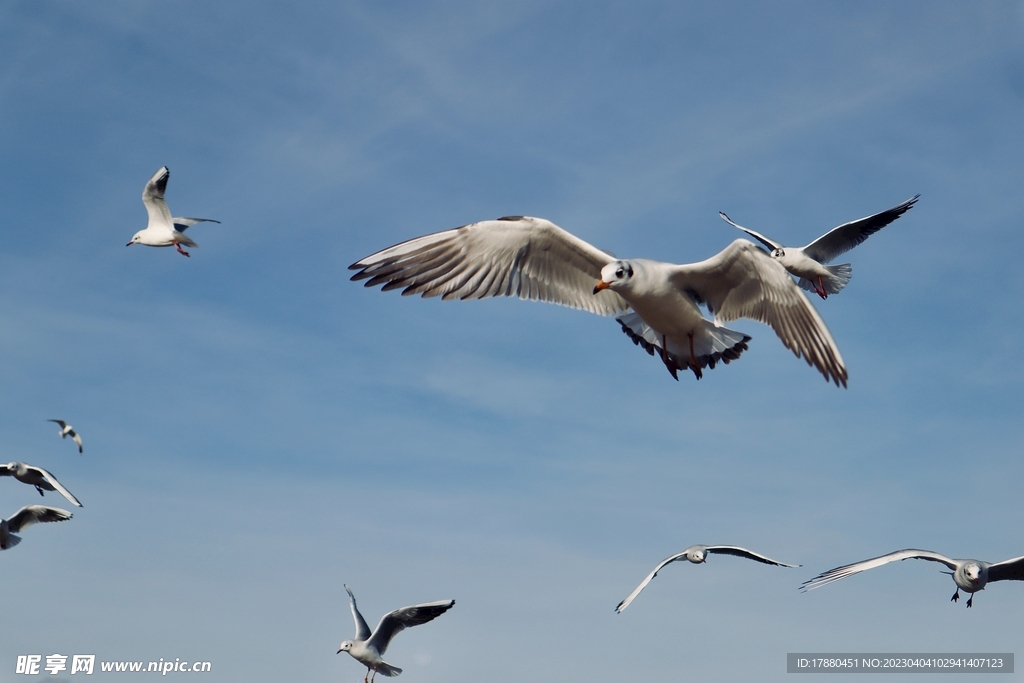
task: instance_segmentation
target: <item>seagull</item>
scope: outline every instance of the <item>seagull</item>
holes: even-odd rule
[[[749,318],[770,324],[784,345],[838,385],[846,386],[848,374],[839,351],[822,319],[781,266],[748,240],[738,239],[718,254],[700,263],[680,265],[643,259],[622,260],[583,241],[543,218],[512,216],[472,224],[412,239],[370,255],[350,266],[354,281],[366,279],[365,287],[383,285],[382,290],[402,289],[402,295],[441,296],[442,300],[510,296],[554,303],[616,318],[625,333],[651,355],[658,354],[672,376],[678,380],[677,370],[689,368],[699,380],[704,368],[738,359],[751,337],[720,325],[739,318]],[[714,322],[705,318],[698,305],[705,305],[715,316]]]
[[[865,241],[868,237],[896,220],[913,206],[919,198],[919,194],[885,211],[840,225],[802,248],[791,248],[735,223],[723,212],[718,213],[722,219],[758,240],[768,248],[772,257],[776,259],[791,273],[799,278],[799,285],[806,290],[815,292],[823,299],[842,290],[848,283],[852,275],[852,266],[848,264],[831,266],[823,265]]]
[[[77,445],[80,455],[83,451],[82,442],[81,438],[73,428],[62,420],[56,419],[51,419],[46,421],[48,421],[57,423],[60,427],[59,434],[62,439],[70,436]]]
[[[57,491],[75,506],[82,507],[81,503],[64,487],[60,484],[54,476],[44,469],[20,462],[12,462],[5,465],[0,465],[0,476],[12,476],[20,482],[34,486],[41,496],[44,495],[44,489],[50,491]]]
[[[55,522],[62,521],[72,518],[72,514],[62,509],[39,505],[31,505],[20,508],[10,519],[0,519],[0,550],[5,550],[13,547],[20,543],[21,538],[15,534],[38,522]]]
[[[147,210],[149,218],[147,228],[136,233],[126,247],[138,243],[149,246],[160,247],[174,246],[180,254],[189,257],[189,253],[182,249],[182,245],[193,247],[199,246],[185,234],[185,229],[200,222],[221,222],[213,219],[180,217],[172,217],[164,198],[170,170],[165,166],[159,169],[147,183],[142,194],[142,200]]]
[[[952,603],[958,601],[961,589],[972,595],[965,605],[972,608],[973,594],[984,589],[989,582],[1005,580],[1015,580],[1024,581],[1024,555],[994,564],[978,560],[968,559],[952,559],[933,551],[914,549],[904,549],[856,563],[832,569],[803,583],[800,590],[805,592],[849,576],[895,561],[909,559],[921,559],[941,563],[953,571],[943,572],[952,576],[957,588],[951,599]]]
[[[395,635],[406,628],[426,623],[441,615],[455,604],[455,600],[446,600],[415,605],[395,610],[383,616],[372,633],[363,617],[358,611],[352,591],[345,585],[346,590],[350,598],[350,607],[355,622],[356,632],[354,639],[342,641],[337,653],[346,652],[368,668],[363,682],[365,683],[373,670],[372,681],[378,671],[384,675],[390,677],[400,675],[403,670],[383,662],[382,656]]]
[[[733,555],[772,565],[792,568],[802,566],[782,563],[740,547],[724,545],[713,546],[699,545],[694,545],[661,561],[647,577],[623,600],[615,608],[616,613],[622,613],[658,573],[663,568],[670,563],[684,559],[695,564],[701,564],[706,562],[708,554],[722,554]]]

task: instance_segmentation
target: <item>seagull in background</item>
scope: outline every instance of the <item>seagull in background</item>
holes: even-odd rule
[[[738,556],[771,565],[794,568],[802,565],[792,565],[776,561],[762,555],[740,547],[724,545],[711,546],[701,545],[694,545],[661,561],[654,569],[614,610],[620,614],[639,594],[663,567],[673,562],[684,559],[695,564],[705,564],[708,554],[722,554]]]
[[[44,494],[44,489],[50,491],[57,491],[75,506],[82,507],[81,503],[64,487],[60,484],[54,476],[44,469],[16,461],[0,466],[0,476],[11,476],[23,483],[34,486],[41,496]]]
[[[734,222],[724,213],[720,211],[720,217],[728,223],[752,236],[767,247],[772,257],[776,259],[791,273],[799,278],[799,284],[803,289],[815,292],[823,299],[842,290],[852,277],[852,266],[848,264],[829,266],[825,264],[861,243],[874,233],[896,220],[912,207],[919,198],[919,194],[904,202],[885,211],[840,225],[802,248],[788,247]]]
[[[841,355],[823,321],[780,264],[747,240],[736,240],[717,255],[698,263],[681,265],[644,259],[622,260],[583,241],[545,219],[516,216],[481,222],[412,239],[368,256],[349,267],[358,271],[351,280],[366,280],[365,287],[383,285],[382,290],[401,288],[403,295],[440,296],[443,300],[509,296],[550,302],[607,316],[616,316],[624,332],[651,355],[657,353],[672,376],[678,380],[677,370],[689,368],[699,380],[704,368],[738,359],[751,337],[720,325],[744,317],[771,325],[783,344],[838,385],[846,386],[848,376]],[[701,304],[715,315],[713,322],[702,315]]]
[[[926,550],[905,549],[885,555],[830,570],[803,583],[800,591],[808,591],[841,579],[891,562],[909,559],[921,559],[940,563],[953,571],[943,572],[952,576],[958,588],[951,599],[952,603],[958,601],[961,589],[972,595],[965,605],[972,608],[973,594],[984,589],[987,584],[994,581],[1009,580],[1024,581],[1024,556],[1014,558],[993,564],[973,559],[952,559],[938,553]]]
[[[346,652],[368,668],[363,682],[365,683],[373,670],[372,681],[378,671],[388,677],[399,675],[403,670],[383,662],[382,656],[395,635],[406,628],[426,623],[441,615],[455,604],[454,599],[421,604],[398,609],[382,617],[376,628],[371,632],[366,622],[358,611],[352,591],[345,584],[345,588],[350,598],[350,607],[355,622],[356,632],[354,639],[342,641],[337,653]]]
[[[62,521],[72,518],[72,514],[62,509],[39,505],[31,505],[20,508],[10,519],[0,519],[0,550],[6,550],[15,546],[22,540],[15,534],[38,522],[55,522]]]
[[[62,439],[70,436],[77,445],[80,455],[83,451],[82,441],[81,438],[73,428],[62,420],[56,419],[49,419],[48,421],[57,423],[60,427],[59,434]]]
[[[137,243],[149,246],[160,247],[174,246],[180,254],[189,257],[189,253],[182,249],[182,245],[193,247],[199,246],[185,234],[185,230],[199,222],[221,222],[213,219],[180,217],[172,218],[164,197],[170,170],[165,166],[159,169],[147,183],[142,194],[142,200],[147,210],[149,219],[147,228],[136,233],[126,247]]]

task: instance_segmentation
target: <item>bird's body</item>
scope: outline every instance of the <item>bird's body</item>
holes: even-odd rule
[[[71,518],[72,514],[62,509],[39,505],[24,506],[8,519],[0,519],[0,550],[6,550],[20,543],[21,539],[17,534],[29,526],[39,522],[52,522],[63,521]]]
[[[71,425],[66,424],[63,420],[55,419],[46,420],[59,424],[59,434],[62,439],[70,436],[77,446],[80,454],[83,452],[82,440],[79,434],[73,429]]]
[[[35,487],[42,496],[44,490],[60,492],[69,502],[79,507],[83,506],[54,476],[44,469],[20,462],[12,462],[5,465],[0,465],[0,476],[11,476],[21,482]]]
[[[758,240],[768,248],[771,256],[777,260],[791,273],[799,278],[798,284],[804,289],[815,292],[823,299],[842,290],[852,277],[852,266],[848,264],[829,266],[828,262],[863,242],[871,235],[900,217],[914,205],[920,196],[916,196],[888,210],[840,225],[802,248],[787,247],[781,243],[735,223],[725,214],[720,211],[720,216],[727,222]]]
[[[945,572],[951,575],[958,589],[950,600],[956,602],[959,598],[959,591],[963,590],[971,595],[967,602],[967,608],[972,607],[973,594],[984,589],[989,582],[1004,580],[1024,580],[1024,556],[1014,558],[997,563],[990,563],[978,560],[949,558],[933,551],[914,549],[905,549],[874,558],[829,570],[805,582],[801,587],[802,591],[811,590],[846,577],[892,562],[908,559],[921,559],[940,563],[953,571]]]
[[[220,222],[212,219],[180,217],[172,217],[163,195],[169,178],[169,168],[161,167],[145,185],[141,198],[148,212],[148,224],[146,229],[137,232],[126,246],[137,244],[156,247],[167,247],[174,246],[178,252],[189,257],[189,253],[182,249],[182,245],[192,247],[199,246],[184,233],[187,228],[200,222]]]
[[[426,603],[398,609],[382,617],[376,628],[371,632],[366,622],[358,610],[353,593],[346,584],[345,588],[350,598],[350,607],[356,627],[356,633],[354,639],[342,641],[337,653],[346,652],[368,668],[364,681],[373,673],[374,678],[377,672],[389,677],[399,675],[403,670],[385,662],[382,657],[393,637],[398,633],[408,627],[423,624],[439,616],[452,607],[456,601],[449,600]]]
[[[679,369],[691,369],[699,380],[703,368],[735,360],[747,347],[750,336],[720,326],[737,318],[749,318],[770,324],[786,347],[818,369],[827,379],[846,386],[847,373],[840,354],[823,321],[782,267],[747,240],[736,240],[717,255],[699,263],[681,265],[645,259],[620,260],[574,236],[543,218],[506,217],[412,239],[371,255],[349,267],[358,271],[352,280],[367,279],[366,286],[383,285],[384,290],[403,288],[403,294],[470,299],[504,295],[545,301],[617,318],[627,335],[651,354],[657,353],[675,378]],[[716,316],[708,321],[700,311],[703,304]]]
[[[792,565],[776,561],[752,551],[737,546],[719,545],[714,546],[700,545],[694,545],[661,561],[633,591],[616,607],[615,612],[620,613],[628,607],[631,603],[657,575],[666,565],[677,561],[686,560],[694,564],[705,564],[708,554],[724,554],[737,556],[767,564],[792,568],[800,565]]]

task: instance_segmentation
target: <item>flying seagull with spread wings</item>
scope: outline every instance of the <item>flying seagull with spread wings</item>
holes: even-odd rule
[[[367,667],[364,683],[373,671],[373,679],[378,671],[388,677],[399,675],[403,670],[383,661],[382,657],[393,637],[398,633],[408,627],[424,624],[436,618],[448,610],[455,604],[455,600],[446,600],[415,605],[395,610],[383,616],[375,629],[371,632],[366,622],[358,610],[352,591],[345,584],[345,588],[350,598],[350,608],[355,622],[356,632],[354,639],[342,641],[338,653],[347,652],[354,658]]]
[[[694,545],[661,561],[654,569],[614,610],[618,613],[623,612],[648,584],[666,565],[679,560],[686,560],[695,564],[701,564],[705,562],[709,554],[724,554],[742,557],[771,565],[786,567],[796,567],[801,565],[792,565],[776,561],[752,551],[737,546],[719,545],[714,546],[700,545]]]
[[[965,605],[972,608],[973,594],[984,589],[988,583],[1003,580],[1013,580],[1024,581],[1024,556],[1014,558],[993,564],[975,559],[953,559],[932,551],[915,549],[905,549],[885,555],[829,570],[805,582],[801,587],[801,591],[807,591],[847,577],[891,562],[909,559],[919,559],[941,563],[953,571],[943,572],[951,575],[958,588],[950,600],[956,602],[959,598],[961,589],[972,595]]]
[[[60,428],[59,433],[62,439],[70,436],[76,444],[81,455],[83,451],[82,440],[79,434],[69,425],[62,420],[56,419],[50,419],[46,421],[57,423]]]
[[[54,476],[44,469],[20,462],[12,462],[5,465],[0,465],[0,476],[13,476],[16,480],[35,487],[42,497],[45,490],[58,492],[75,506],[82,507],[82,505]]]
[[[182,249],[182,245],[193,247],[199,246],[184,233],[188,228],[200,222],[221,222],[213,219],[180,217],[172,217],[164,197],[170,170],[165,166],[159,169],[143,188],[142,199],[148,214],[148,224],[146,229],[137,232],[126,246],[137,244],[158,247],[174,246],[178,252],[187,257],[189,253]]]
[[[21,542],[21,538],[15,534],[38,522],[55,522],[62,521],[72,518],[72,514],[62,509],[39,505],[24,506],[8,519],[0,519],[0,550],[6,550],[15,546]]]
[[[719,212],[722,219],[758,240],[768,248],[772,257],[776,259],[791,273],[799,278],[799,285],[806,290],[815,292],[823,299],[842,290],[852,277],[852,266],[848,264],[829,266],[825,264],[863,242],[869,237],[907,212],[919,199],[920,195],[916,195],[903,203],[879,213],[840,225],[802,248],[789,247],[734,222],[725,213]]]
[[[736,240],[717,255],[699,263],[679,265],[644,259],[623,260],[593,246],[544,219],[528,217],[505,217],[415,238],[370,255],[349,267],[358,271],[351,280],[367,280],[365,287],[383,285],[382,290],[402,289],[402,295],[440,296],[443,300],[509,296],[554,303],[617,318],[625,333],[653,356],[656,352],[674,378],[678,379],[677,370],[689,368],[699,380],[703,369],[734,360],[747,348],[748,335],[722,327],[722,323],[745,317],[769,324],[786,347],[818,369],[827,380],[846,387],[848,375],[842,357],[822,319],[782,266],[749,241]],[[707,320],[698,306],[705,305],[716,318]]]

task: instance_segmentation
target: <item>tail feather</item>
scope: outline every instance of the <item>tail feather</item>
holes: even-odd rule
[[[746,343],[751,339],[748,335],[715,325],[712,321],[704,320],[704,334],[695,336],[693,347],[695,358],[691,360],[689,345],[683,346],[672,340],[663,341],[663,337],[645,323],[636,313],[631,312],[617,318],[625,334],[636,344],[653,356],[656,352],[663,361],[671,375],[678,381],[678,370],[691,369],[699,380],[702,376],[702,369],[706,367],[714,369],[719,361],[726,364],[736,359],[748,348]]]
[[[402,673],[402,669],[382,662],[375,668],[377,672],[385,676],[392,677],[400,675]]]
[[[6,545],[1,549],[8,549],[12,548],[17,545],[22,541],[21,537],[13,534],[9,534]]]
[[[829,276],[822,279],[826,293],[830,295],[835,294],[842,290],[849,282],[852,276],[852,268],[851,264],[841,264],[837,265],[826,265],[822,266],[829,272]],[[799,286],[808,291],[817,292],[815,282],[801,277],[798,282]]]

